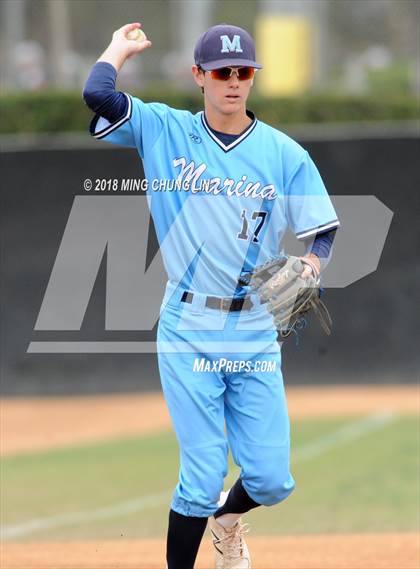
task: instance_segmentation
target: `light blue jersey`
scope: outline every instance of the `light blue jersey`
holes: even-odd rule
[[[141,156],[148,185],[148,200],[169,280],[187,290],[222,296],[243,295],[236,282],[240,274],[280,253],[282,239],[288,226],[299,240],[340,225],[318,170],[305,150],[288,136],[249,115],[253,120],[246,130],[229,146],[224,145],[210,129],[203,111],[194,115],[187,111],[176,110],[160,103],[147,104],[129,95],[127,115],[112,125],[103,118],[95,117],[91,127],[92,134],[97,138],[120,145],[136,148]]]

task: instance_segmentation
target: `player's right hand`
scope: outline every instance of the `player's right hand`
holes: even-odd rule
[[[141,28],[141,24],[137,22],[133,23],[127,24],[116,30],[113,34],[111,43],[109,47],[117,51],[125,56],[126,59],[152,46],[150,40],[139,41],[128,39],[127,35],[130,31]]]

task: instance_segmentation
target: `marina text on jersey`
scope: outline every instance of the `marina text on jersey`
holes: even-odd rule
[[[200,191],[217,195],[223,192],[229,197],[245,197],[258,198],[272,200],[276,199],[277,195],[274,184],[263,185],[260,181],[248,181],[247,175],[242,175],[238,181],[230,178],[226,178],[222,181],[221,177],[215,177],[204,179],[202,177],[207,168],[205,163],[196,166],[194,161],[187,162],[185,157],[173,158],[173,167],[181,167],[175,182],[175,187],[196,193]]]

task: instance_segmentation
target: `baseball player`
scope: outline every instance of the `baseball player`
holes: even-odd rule
[[[142,25],[133,22],[114,32],[111,43],[92,69],[83,91],[85,102],[96,114],[90,126],[93,137],[137,149],[148,181],[147,198],[168,277],[158,328],[158,360],[163,390],[180,447],[180,471],[169,514],[166,560],[168,569],[192,569],[208,519],[213,541],[217,569],[251,569],[251,559],[244,537],[248,527],[242,523],[242,515],[254,508],[274,505],[288,497],[295,487],[289,468],[289,424],[281,367],[281,352],[271,314],[257,296],[238,280],[240,275],[279,254],[285,230],[289,227],[306,245],[302,275],[318,274],[329,257],[333,235],[339,223],[318,171],[305,150],[285,134],[261,122],[246,106],[256,71],[262,67],[256,60],[254,41],[246,30],[227,24],[212,26],[196,41],[192,78],[203,93],[204,110],[195,114],[159,103],[149,103],[115,90],[116,76],[126,59],[151,47],[151,42],[145,38],[138,41],[126,37]],[[222,492],[227,470],[229,448],[241,474],[228,493]]]

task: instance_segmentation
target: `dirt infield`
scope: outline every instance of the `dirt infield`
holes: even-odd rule
[[[5,398],[0,401],[1,430],[0,447],[1,454],[6,454],[38,450],[108,439],[112,437],[153,433],[170,428],[170,419],[162,395],[158,393],[52,398],[9,399]],[[417,386],[322,386],[318,387],[287,387],[289,413],[292,418],[358,415],[386,410],[402,413],[419,413],[420,407],[419,390]]]
[[[420,560],[419,539],[416,534],[356,534],[352,535],[321,535],[253,538],[248,540],[253,557],[253,569],[418,569]],[[141,540],[143,541],[43,543],[3,545],[1,550],[2,568],[7,569],[164,569],[164,543],[159,540]],[[202,545],[197,564],[197,569],[213,569],[211,546],[207,539]]]
[[[170,428],[170,420],[161,394],[120,395],[35,399],[1,399],[1,454],[5,454],[40,450],[107,439],[120,436],[150,434]],[[420,565],[420,550],[419,535],[412,533],[344,534],[252,537],[248,540],[253,557],[253,569],[418,569]],[[113,541],[5,543],[0,546],[0,563],[3,569],[164,569],[164,541],[147,539],[136,541]],[[349,416],[367,414],[386,410],[402,414],[419,414],[419,389],[414,386],[326,386],[322,387],[291,387],[287,389],[289,411],[292,418]],[[200,550],[197,569],[213,568],[211,544],[206,540]]]

